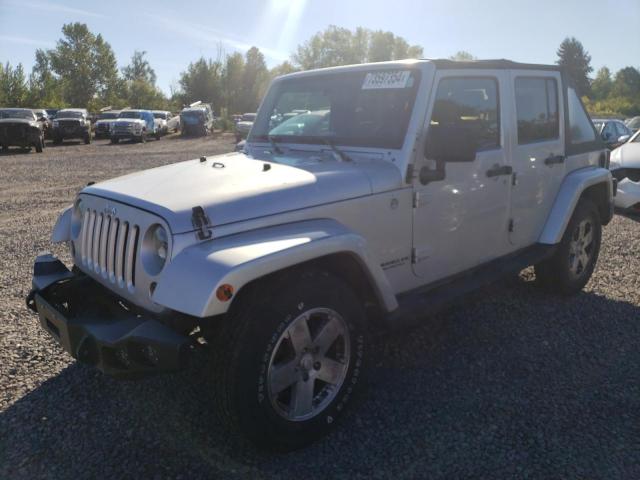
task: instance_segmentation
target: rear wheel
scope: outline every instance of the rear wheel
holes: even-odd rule
[[[241,433],[261,447],[279,450],[291,450],[302,447],[326,434],[343,414],[361,384],[368,350],[364,311],[358,298],[341,279],[325,272],[313,271],[294,274],[261,285],[238,300],[215,342],[212,381],[219,414],[231,432]]]
[[[55,145],[59,145],[62,144],[62,137],[58,136],[54,136],[53,141],[53,142]]]
[[[111,137],[111,144],[117,144],[119,143],[119,139],[116,137]]]
[[[42,134],[35,145],[36,151],[38,153],[42,153],[44,148],[44,138]]]
[[[548,291],[567,295],[577,293],[584,287],[591,277],[597,261],[600,249],[602,229],[598,210],[594,203],[587,199],[581,199],[578,203],[561,241],[552,257],[535,266],[536,281]]]
[[[139,138],[138,139],[139,143],[146,143],[146,132],[143,130]]]
[[[91,132],[87,132],[89,133],[85,133],[84,138],[84,143],[86,144],[90,144],[92,140],[92,137]]]

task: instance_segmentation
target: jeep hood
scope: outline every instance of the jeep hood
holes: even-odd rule
[[[394,165],[378,159],[369,161],[343,162],[332,159],[327,161],[291,159],[288,163],[281,157],[277,163],[251,159],[240,152],[208,158],[205,162],[193,160],[139,172],[86,187],[82,192],[120,202],[155,213],[166,220],[175,234],[193,231],[192,219],[192,209],[199,206],[204,209],[213,226],[218,226],[368,195],[372,193],[401,187],[402,181],[399,169]]]
[[[631,142],[623,145],[612,151],[611,156],[611,161],[620,164],[621,167],[628,168],[640,168],[640,142]]]

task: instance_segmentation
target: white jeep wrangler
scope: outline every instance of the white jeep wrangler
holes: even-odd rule
[[[268,448],[287,449],[299,448],[323,434],[346,412],[366,373],[372,332],[421,318],[476,287],[534,264],[538,283],[558,294],[577,293],[589,280],[598,257],[602,226],[612,219],[613,184],[606,151],[569,80],[559,67],[496,61],[458,62],[438,60],[379,63],[296,73],[275,79],[261,107],[243,153],[234,153],[171,165],[88,186],[58,220],[51,241],[68,243],[75,265],[71,272],[51,254],[37,257],[28,305],[39,314],[41,324],[73,357],[115,377],[134,377],[182,368],[188,358],[203,351],[213,359],[207,372],[220,417],[235,431]]]

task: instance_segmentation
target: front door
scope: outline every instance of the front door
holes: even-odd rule
[[[515,180],[511,195],[511,208],[512,226],[510,240],[515,250],[536,243],[542,231],[565,174],[566,163],[564,141],[564,123],[558,120],[564,117],[560,73],[555,71],[525,71],[511,71],[511,85],[513,93],[513,100],[509,102],[513,109],[512,116],[515,120],[510,128],[513,151],[512,158]]]
[[[435,125],[450,125],[475,131],[480,140],[475,160],[471,162],[449,162],[444,165],[444,179],[422,183],[418,177],[415,181],[414,238],[413,268],[426,284],[450,276],[500,256],[508,249],[508,235],[511,176],[504,133],[501,124],[506,112],[500,97],[507,77],[505,72],[459,71],[454,72],[440,71],[435,77],[435,92],[428,111],[426,130]],[[416,162],[416,170],[432,167],[435,161],[422,156]]]

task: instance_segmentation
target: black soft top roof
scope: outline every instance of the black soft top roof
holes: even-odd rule
[[[543,70],[562,71],[563,67],[556,65],[535,64],[521,63],[504,59],[484,60],[462,61],[457,61],[446,59],[432,59],[431,62],[433,62],[438,69],[517,69],[524,70],[528,69],[535,70]]]

